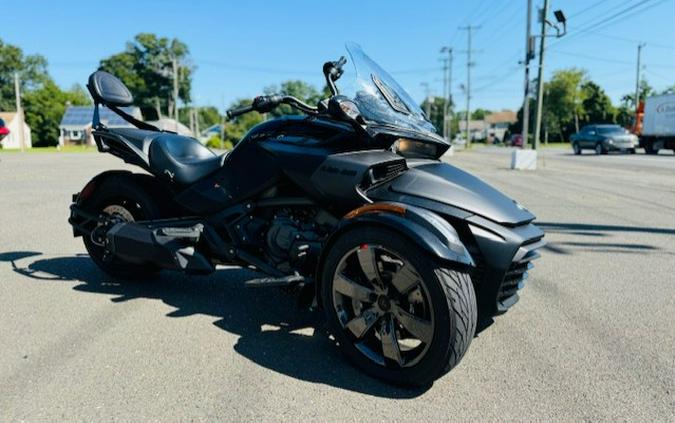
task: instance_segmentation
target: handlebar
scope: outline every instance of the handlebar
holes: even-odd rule
[[[242,106],[237,108],[231,109],[226,112],[228,119],[232,119],[233,118],[244,114],[250,112],[254,110],[253,105],[250,105],[246,106]]]
[[[282,103],[287,104],[297,109],[309,114],[314,114],[318,113],[318,109],[307,104],[292,96],[283,96],[275,94],[271,95],[259,96],[254,99],[251,105],[243,106],[229,110],[226,112],[228,120],[252,111],[256,111],[262,113],[266,113],[271,111]]]

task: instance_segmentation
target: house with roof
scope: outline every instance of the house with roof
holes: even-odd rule
[[[503,142],[507,131],[510,125],[517,121],[517,116],[516,112],[509,110],[504,110],[486,115],[484,119],[480,120],[469,120],[469,130],[472,140],[486,140],[490,143],[499,141]],[[459,124],[459,129],[462,134],[466,131],[466,121],[460,119]]]
[[[16,112],[0,112],[0,127],[6,128],[2,132],[4,135],[0,141],[3,149],[21,149],[21,126],[20,122],[21,120]],[[23,125],[23,130],[24,148],[32,148],[31,128],[24,122]]]
[[[487,138],[492,142],[498,140],[503,142],[509,126],[517,121],[517,113],[510,110],[503,110],[498,112],[494,112],[486,116],[485,119],[487,130]]]
[[[59,146],[74,145],[94,145],[95,143],[92,134],[92,122],[94,110],[94,106],[68,106],[63,116],[59,125]],[[109,127],[133,127],[127,122],[111,110],[103,106],[99,106],[99,115],[101,123]],[[139,107],[121,107],[122,110],[138,119],[143,119]]]

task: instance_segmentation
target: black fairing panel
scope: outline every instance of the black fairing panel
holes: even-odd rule
[[[394,180],[386,188],[391,192],[424,198],[459,208],[501,224],[512,225],[519,225],[533,220],[534,216],[528,211],[518,206],[516,202],[474,176],[446,163],[433,160],[425,160],[415,161],[409,160],[408,165],[410,169]],[[370,198],[378,199],[378,191],[367,193]]]
[[[311,176],[329,155],[354,148],[355,139],[354,131],[350,126],[326,119],[301,116],[290,116],[264,122],[251,129],[229,154],[220,170],[189,187],[176,198],[178,202],[191,211],[198,213],[214,213],[243,200],[254,197],[285,179],[290,179],[299,189],[303,190],[311,197],[318,198],[318,194],[310,182]]]

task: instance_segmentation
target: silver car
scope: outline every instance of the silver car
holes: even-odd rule
[[[606,124],[600,124],[598,125],[589,125],[582,127],[581,131],[571,136],[570,140],[575,154],[581,154],[582,150],[587,149],[594,150],[596,154],[605,154],[610,151],[623,151],[635,154],[635,150],[638,145],[638,137],[627,130],[618,125]]]

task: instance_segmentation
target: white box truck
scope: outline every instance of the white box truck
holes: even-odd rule
[[[647,154],[657,154],[659,150],[666,149],[671,149],[675,151],[675,94],[666,94],[649,97],[645,100],[644,104],[641,103],[637,113],[637,120],[636,133],[639,137],[639,143],[640,147],[644,148]]]

